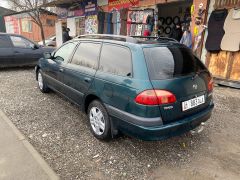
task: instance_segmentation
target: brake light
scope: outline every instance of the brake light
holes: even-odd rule
[[[142,92],[135,98],[135,102],[139,104],[146,105],[156,105],[167,104],[176,102],[176,98],[175,95],[168,91],[164,90],[147,90]]]
[[[211,78],[208,83],[208,91],[213,91],[213,84],[214,86],[213,78]]]

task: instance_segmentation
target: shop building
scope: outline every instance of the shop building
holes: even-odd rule
[[[15,13],[15,11],[8,9],[5,8],[0,6],[0,32],[6,32],[5,21],[4,20],[4,16],[8,15],[9,14]]]
[[[55,6],[57,10],[58,20],[56,24],[57,44],[58,46],[62,44],[62,34],[64,28],[70,28],[69,35],[73,37],[84,34],[109,34],[133,36],[144,36],[145,30],[150,30],[150,36],[159,36],[169,37],[176,24],[186,24],[190,25],[192,34],[203,36],[204,33],[201,33],[201,28],[196,28],[195,23],[195,17],[198,17],[199,5],[202,4],[201,9],[205,11],[200,15],[199,27],[205,23],[206,19],[206,9],[208,6],[208,0],[163,0],[89,0],[56,0],[47,4],[46,6],[51,7]],[[199,57],[201,53],[202,40],[200,38],[195,49]],[[193,35],[191,35],[191,42],[195,40]]]
[[[33,20],[28,13],[30,12],[16,12],[6,15],[8,16],[4,16],[4,19],[6,27],[6,32],[9,33],[19,34],[24,36],[36,42],[42,41],[41,32],[40,28]],[[57,20],[57,16],[56,14],[49,11],[43,10],[41,10],[41,15],[40,17],[43,24],[43,27],[45,35],[45,39],[47,39],[53,36],[55,36],[55,21]]]

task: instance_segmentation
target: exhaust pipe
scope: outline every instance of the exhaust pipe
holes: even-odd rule
[[[200,134],[204,129],[206,124],[204,123],[206,122],[202,122],[199,126],[192,130],[190,130],[191,135]]]

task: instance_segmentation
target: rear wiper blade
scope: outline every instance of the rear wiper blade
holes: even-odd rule
[[[199,76],[200,72],[198,71],[196,72],[195,72],[194,76],[192,78],[193,80],[197,77]]]

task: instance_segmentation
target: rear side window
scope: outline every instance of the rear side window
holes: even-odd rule
[[[74,64],[78,65],[83,66],[94,69],[97,69],[98,63],[98,59],[100,51],[101,45],[100,43],[91,43],[85,42],[87,43],[82,42],[77,49],[72,59],[71,64]]]
[[[144,48],[144,53],[148,67],[149,74],[151,79],[157,80],[162,79],[168,79],[170,78],[182,76],[190,74],[204,70],[206,70],[205,66],[192,54],[191,50],[187,49],[188,48],[172,47],[155,47],[151,48]]]
[[[132,76],[132,70],[131,53],[129,49],[125,47],[121,46],[117,46],[108,44],[104,44],[102,49],[100,61],[100,65],[99,70],[113,74],[119,75],[122,76]]]
[[[0,35],[0,48],[10,48],[11,46],[11,44],[7,36],[3,35]]]

